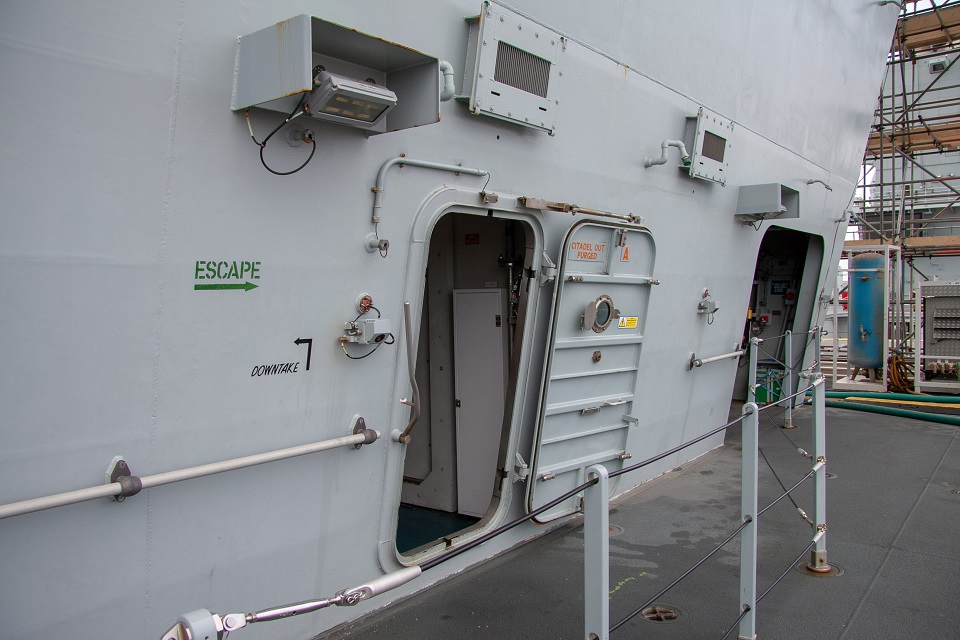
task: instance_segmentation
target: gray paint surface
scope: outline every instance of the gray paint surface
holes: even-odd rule
[[[790,227],[831,239],[852,189],[896,12],[869,2],[691,4],[610,2],[597,10],[536,0],[517,2],[519,10],[568,36],[556,137],[471,115],[457,102],[443,103],[440,123],[370,138],[355,130],[310,121],[320,146],[311,165],[282,179],[263,171],[242,114],[229,112],[237,37],[300,14],[315,14],[465,67],[466,15],[477,14],[479,2],[418,0],[391,7],[378,2],[162,3],[135,7],[107,0],[80,5],[45,0],[0,4],[0,132],[8,150],[0,156],[0,362],[0,503],[100,484],[111,458],[123,454],[136,474],[145,475],[345,435],[356,413],[385,434],[406,424],[408,388],[403,340],[361,361],[346,360],[337,341],[360,293],[368,291],[399,336],[403,301],[421,310],[430,231],[446,211],[512,217],[526,224],[529,264],[539,271],[542,251],[557,262],[565,232],[581,216],[524,209],[515,196],[526,195],[644,217],[659,255],[643,351],[653,366],[640,369],[634,385],[656,401],[643,408],[642,432],[627,441],[635,456],[662,451],[723,422],[733,383],[733,363],[686,371],[688,353],[725,353],[743,329],[739,314],[720,315],[709,328],[695,312],[699,291],[708,286],[722,307],[746,308],[759,237],[733,220],[737,185],[777,182],[799,191],[801,215]],[[340,450],[148,490],[119,504],[105,500],[0,521],[0,613],[5,638],[103,636],[156,637],[183,613],[203,606],[218,612],[254,609],[332,593],[399,566],[393,541],[403,470],[404,448],[385,438],[360,450]],[[669,166],[643,170],[641,159],[683,132],[684,120],[703,104],[737,123],[727,187],[695,181]],[[530,289],[504,458],[530,457],[554,283]],[[390,171],[379,236],[392,241],[387,259],[364,251],[377,170],[402,152],[412,158],[486,168],[498,205],[480,203],[483,179],[408,167]],[[434,573],[372,603],[247,629],[244,637],[306,638],[440,579]],[[252,291],[197,291],[197,261],[261,262]],[[544,531],[531,525],[450,564],[446,576]],[[493,524],[523,513],[525,486],[506,478]],[[296,167],[309,151],[275,141],[264,152],[278,168]],[[253,110],[250,123],[260,138],[278,124],[275,112]],[[301,361],[297,374],[255,376],[254,366]],[[622,484],[625,489],[682,463],[676,455]],[[313,338],[311,368],[305,371],[305,349],[296,339]],[[805,185],[810,177],[826,180],[835,191]],[[832,265],[824,265],[819,279],[831,282]],[[709,440],[689,457],[720,444]]]

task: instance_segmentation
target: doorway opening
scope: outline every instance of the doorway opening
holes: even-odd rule
[[[506,476],[506,455],[519,359],[529,298],[535,243],[533,231],[526,223],[511,219],[452,212],[439,219],[429,239],[416,368],[422,413],[406,451],[396,541],[398,553],[412,555],[481,525],[494,513],[499,502],[501,480]]]
[[[794,389],[786,389],[785,364],[795,368],[801,365],[815,339],[809,333],[813,313],[817,298],[819,278],[824,256],[824,243],[822,237],[794,230],[773,226],[765,234],[759,249],[744,330],[744,343],[749,347],[749,339],[756,337],[763,340],[758,360],[757,400],[760,404],[774,402],[781,397],[792,394]],[[747,360],[745,356],[741,361],[733,399],[744,401],[747,397],[748,373]],[[790,344],[792,362],[786,363],[787,331],[791,331]],[[794,388],[799,380],[793,376]]]

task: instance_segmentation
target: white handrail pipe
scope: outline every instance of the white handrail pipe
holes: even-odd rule
[[[368,444],[379,438],[379,431],[366,430],[361,433],[233,459],[156,474],[139,478],[141,489],[149,488],[180,481],[197,478],[223,472],[304,455],[344,446]],[[102,485],[38,498],[0,505],[0,519],[16,516],[105,497],[119,496],[125,491],[120,481]]]

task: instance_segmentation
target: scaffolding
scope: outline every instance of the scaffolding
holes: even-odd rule
[[[935,258],[937,270],[946,262],[951,263],[943,272],[951,279],[960,279],[960,63],[960,0],[910,0],[900,3],[901,13],[887,62],[887,69],[865,153],[860,179],[851,210],[851,224],[844,247],[843,260],[870,246],[898,246],[897,259],[901,260],[899,294],[889,300],[890,340],[887,346],[899,364],[911,362],[918,347],[913,319],[915,291],[921,282],[937,279],[930,266]]]

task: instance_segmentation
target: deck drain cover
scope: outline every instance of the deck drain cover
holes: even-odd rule
[[[646,620],[653,622],[672,622],[677,620],[680,614],[678,610],[674,607],[661,604],[656,604],[643,610],[642,614]]]
[[[610,524],[609,527],[609,536],[612,537],[618,536],[624,532],[623,528],[619,526]]]

